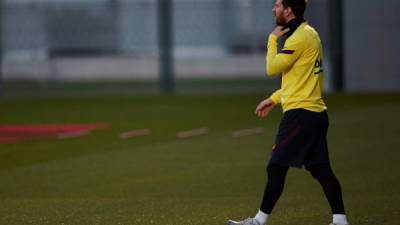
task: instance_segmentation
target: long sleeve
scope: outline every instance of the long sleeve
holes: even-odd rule
[[[279,89],[273,93],[270,97],[271,100],[276,104],[280,103],[281,101],[281,91],[282,93],[281,89]]]
[[[297,60],[301,53],[303,48],[301,42],[294,40],[287,39],[284,47],[280,53],[278,53],[278,49],[277,43],[278,39],[276,35],[271,34],[268,39],[267,49],[268,49],[266,61],[266,65],[267,75],[271,76],[278,75],[283,72],[291,68],[294,62]]]

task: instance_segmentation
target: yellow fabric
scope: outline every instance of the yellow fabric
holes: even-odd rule
[[[270,96],[271,100],[276,103],[281,103],[283,111],[287,111],[291,109],[301,108],[316,112],[320,112],[326,110],[326,106],[322,98],[323,78],[323,73],[322,60],[323,56],[322,45],[318,34],[307,22],[303,22],[289,38],[285,42],[284,47],[280,53],[278,53],[278,38],[273,34],[270,35],[268,41],[268,50],[266,60],[267,73],[269,76],[282,75],[282,81],[281,88]]]

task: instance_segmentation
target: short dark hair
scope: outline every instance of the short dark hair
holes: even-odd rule
[[[307,0],[282,0],[282,4],[285,8],[290,7],[292,10],[294,15],[297,17],[303,18],[307,3]]]

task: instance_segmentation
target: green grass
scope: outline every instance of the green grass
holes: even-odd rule
[[[35,224],[96,225],[143,225],[152,224],[175,225],[220,225],[228,218],[239,219],[254,215],[258,209],[266,179],[265,169],[281,114],[279,108],[266,120],[257,119],[252,113],[262,95],[223,95],[214,96],[163,96],[113,97],[46,97],[27,99],[3,99],[0,103],[0,124],[77,123],[108,123],[113,126],[109,129],[96,131],[87,137],[58,140],[26,141],[18,144],[0,145],[0,225]],[[329,134],[330,152],[333,166],[342,183],[346,207],[351,223],[355,225],[400,225],[400,94],[337,94],[327,97],[331,124]],[[285,190],[270,220],[270,225],[328,225],[331,219],[328,205],[319,186],[304,170],[290,169]],[[175,138],[176,131],[207,126],[211,131],[207,135],[180,140]],[[259,135],[237,138],[231,138],[231,130],[260,126],[265,127],[265,132]],[[138,128],[151,128],[153,132],[148,136],[125,140],[118,139],[118,133]]]
[[[36,81],[16,80],[14,81],[4,81],[0,87],[0,96],[4,99],[30,98],[35,97],[62,96],[75,96],[80,97],[84,96],[88,97],[99,96],[122,95],[155,95],[161,93],[159,80],[150,81],[146,80],[140,81],[133,81],[129,80],[123,81],[114,81],[78,82]],[[212,79],[202,78],[196,79],[176,79],[174,83],[175,91],[179,94],[191,94],[214,93],[218,94],[231,93],[262,93],[266,90],[274,90],[281,84],[277,81],[263,78],[231,78],[227,79],[217,78]]]

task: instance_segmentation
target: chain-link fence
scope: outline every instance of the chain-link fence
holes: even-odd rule
[[[70,53],[82,54],[121,53],[138,56],[157,55],[157,1],[148,0],[124,1],[96,0],[98,1],[33,1],[29,5],[10,1],[4,3],[4,28],[3,33],[6,58],[24,58],[41,55],[45,57],[55,54]],[[210,0],[197,1],[191,0],[174,0],[174,39],[178,52],[185,54],[185,48],[206,48],[206,53],[223,51],[240,52],[258,51],[264,48],[263,42],[266,33],[272,25],[272,20],[270,10],[272,2],[261,0],[252,1]]]
[[[17,80],[50,81],[157,81],[159,77],[159,17],[157,8],[160,0],[3,0],[1,17],[2,61],[2,79],[8,82]],[[265,58],[265,39],[274,26],[272,11],[274,0],[172,0],[172,26],[174,62],[174,74],[176,79],[264,79],[274,87],[278,83],[264,78]],[[362,66],[354,67],[364,60],[372,61],[367,65],[374,66],[364,73],[371,77],[368,71],[380,71],[380,67],[384,68],[388,77],[385,87],[395,88],[393,80],[398,79],[394,67],[385,65],[385,61],[377,58],[390,42],[380,42],[381,48],[373,48],[377,51],[373,58],[363,54],[356,58],[354,54],[365,51],[364,46],[371,46],[372,37],[379,32],[374,32],[362,24],[378,25],[380,21],[396,21],[395,16],[389,9],[387,14],[374,3],[363,3],[362,11],[356,11],[361,17],[354,16],[350,9],[360,1],[344,3],[344,46],[346,55],[344,57],[347,86],[359,88],[373,86],[379,89],[378,82],[370,82],[362,86],[352,77],[357,77]],[[326,87],[330,87],[331,80],[330,67],[331,43],[337,40],[331,29],[330,21],[331,5],[329,0],[310,1],[305,17],[319,32],[324,45],[325,55]],[[389,23],[385,23],[392,31],[388,39],[395,39],[400,31]],[[393,0],[384,0],[393,10],[397,3]],[[365,17],[375,11],[379,12],[380,17]],[[356,18],[364,18],[364,22]]]
[[[124,0],[70,1],[45,1],[25,1],[21,3],[14,1],[4,1],[3,6],[3,34],[4,79],[24,78],[44,80],[48,79],[71,80],[78,80],[102,77],[107,78],[106,73],[102,76],[96,73],[99,68],[93,59],[101,56],[100,65],[107,64],[109,78],[136,78],[153,79],[157,77],[156,63],[158,55],[158,38],[157,1],[153,0],[129,1]],[[266,33],[272,26],[272,20],[270,10],[272,2],[260,0],[255,1],[209,0],[200,1],[192,0],[175,0],[173,8],[173,29],[174,51],[177,61],[177,76],[208,75],[197,68],[190,68],[189,62],[179,63],[180,59],[197,58],[195,59],[214,57],[226,58],[230,56],[247,54],[264,53],[264,41]],[[259,65],[256,71],[252,65],[243,64],[242,68],[248,68],[237,72],[237,75],[259,75],[263,70],[263,65]],[[232,74],[229,70],[223,72],[222,68],[209,76]],[[108,58],[111,63],[105,62],[104,57]],[[104,73],[101,68],[97,73]],[[90,69],[88,63],[93,65]],[[89,74],[91,68],[93,72]]]

